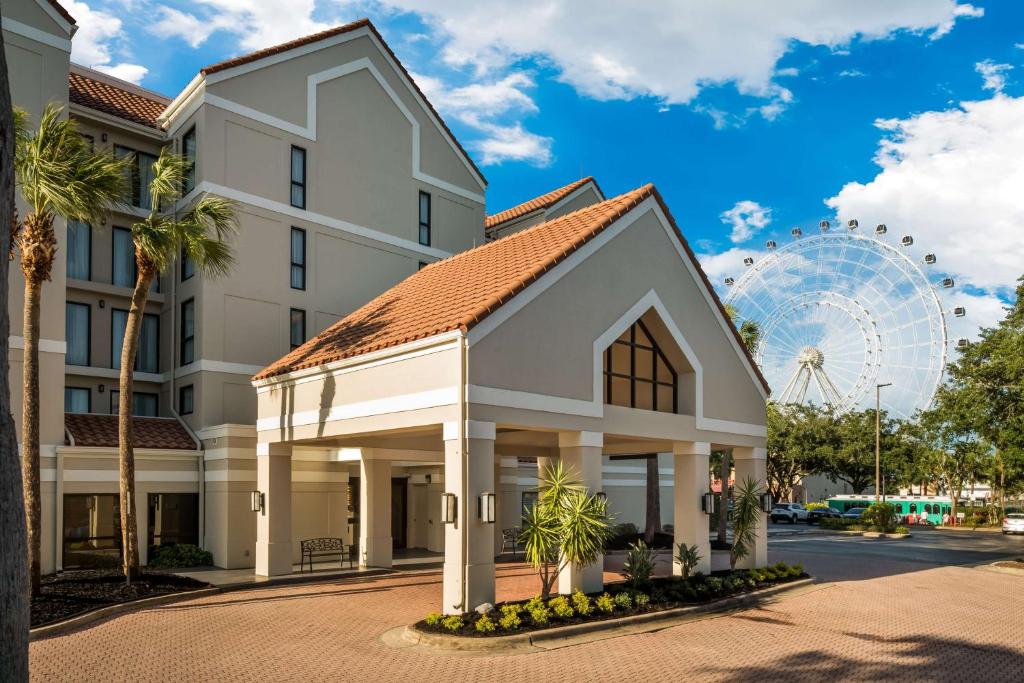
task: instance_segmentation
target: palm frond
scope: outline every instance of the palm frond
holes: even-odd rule
[[[158,213],[161,207],[170,206],[181,197],[184,179],[192,163],[189,159],[173,153],[169,148],[165,146],[152,166],[152,176],[149,186],[152,214]]]
[[[179,239],[184,252],[206,276],[215,277],[228,275],[235,262],[231,243],[238,231],[238,225],[235,204],[231,201],[218,196],[207,195],[197,202],[180,221]]]

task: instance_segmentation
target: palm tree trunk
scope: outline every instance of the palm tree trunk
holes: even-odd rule
[[[9,335],[8,282],[9,260],[2,257],[9,253],[11,234],[8,228],[14,221],[13,121],[4,47],[0,38],[0,644],[0,681],[28,681],[28,640],[30,617],[27,569],[26,521],[15,426],[11,411],[9,376]]]
[[[40,307],[42,283],[27,276],[25,283],[24,297],[23,401],[22,444],[22,475],[24,504],[27,528],[28,564],[31,594],[38,595],[40,590],[41,570],[41,513],[39,428],[40,420],[39,389],[39,363]]]
[[[722,454],[721,470],[720,471],[721,489],[719,507],[717,538],[717,542],[721,545],[725,545],[727,541],[728,517],[729,488],[728,483],[730,468],[730,461],[731,451],[725,449]]]
[[[658,456],[655,454],[646,456],[646,498],[645,541],[648,546],[652,545],[656,534],[661,531],[660,501],[660,483],[658,465]]]
[[[122,349],[119,388],[119,476],[120,510],[124,572],[129,581],[137,576],[140,564],[136,512],[134,447],[133,443],[133,373],[139,337],[153,272],[140,264],[139,271],[131,301]]]

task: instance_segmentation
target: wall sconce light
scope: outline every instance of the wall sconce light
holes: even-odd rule
[[[98,387],[98,393],[102,393],[101,394],[105,392],[105,385],[103,384],[99,384]]]
[[[494,493],[488,492],[480,494],[478,503],[479,507],[479,517],[481,522],[486,523],[495,523],[495,505],[496,497]]]
[[[98,302],[98,306],[100,309],[104,309],[105,307],[105,303],[106,303],[104,299],[100,299]]]
[[[701,508],[703,513],[707,515],[713,514],[715,510],[716,500],[716,495],[712,492],[705,492],[701,498]]]
[[[253,490],[251,493],[251,510],[254,512],[265,513],[265,494],[258,490]]]
[[[450,524],[454,524],[456,520],[457,510],[457,498],[455,494],[451,493],[443,493],[441,497],[441,502],[442,506],[441,513],[441,519],[442,523]]]
[[[761,494],[761,507],[762,511],[766,513],[770,513],[773,505],[771,496],[772,495],[768,492]]]
[[[106,133],[102,133],[101,136],[101,141],[103,142],[107,142],[108,140],[108,134]]]
[[[595,498],[603,502],[607,502],[607,495],[604,491],[600,491],[595,494]]]

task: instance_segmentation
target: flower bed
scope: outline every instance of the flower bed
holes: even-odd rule
[[[865,523],[855,519],[837,518],[822,518],[819,523],[821,529],[827,530],[850,531],[866,531],[891,534],[908,534],[909,530],[905,525],[897,525],[887,528],[877,525]]]
[[[781,562],[773,566],[760,569],[716,572],[709,576],[697,574],[687,579],[676,577],[653,578],[642,591],[625,584],[611,584],[603,594],[586,595],[578,591],[570,596],[559,595],[544,601],[539,595],[529,600],[501,603],[485,614],[474,613],[445,616],[434,612],[413,626],[417,629],[431,633],[480,637],[497,636],[541,630],[557,626],[598,621],[704,603],[796,580],[806,576],[801,565],[789,566]]]

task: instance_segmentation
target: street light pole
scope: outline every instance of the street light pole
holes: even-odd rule
[[[880,388],[893,385],[891,383],[884,383],[876,384],[876,452],[875,495],[875,503],[880,502],[881,488],[880,459]]]

